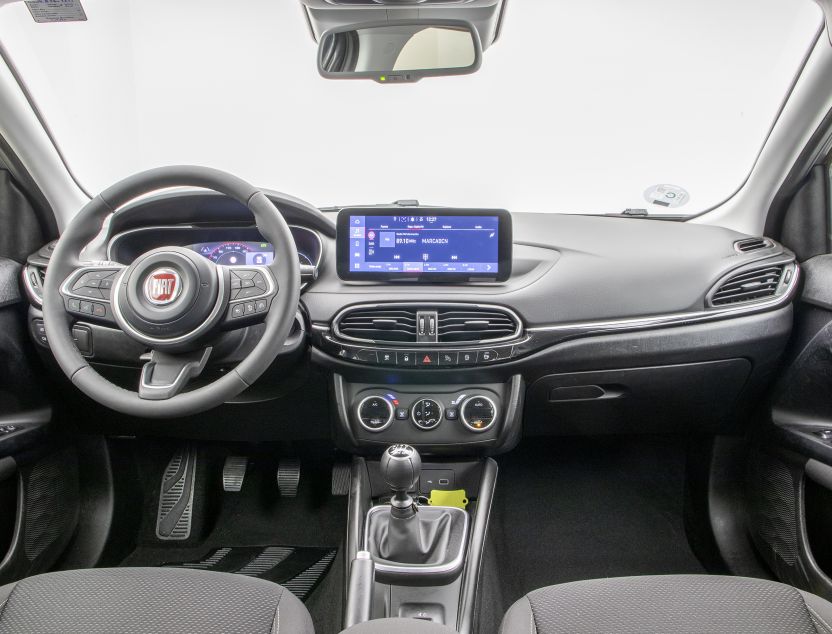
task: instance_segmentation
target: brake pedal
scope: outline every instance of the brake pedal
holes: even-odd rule
[[[223,490],[227,492],[237,492],[241,491],[246,473],[249,459],[245,456],[227,456],[224,463],[222,475],[223,483]]]
[[[335,463],[332,470],[331,493],[334,496],[347,496],[350,490],[351,474],[351,463]]]
[[[281,497],[296,497],[298,492],[300,473],[300,460],[296,458],[287,458],[279,461],[277,476],[277,484]]]
[[[162,479],[157,517],[156,535],[159,540],[185,540],[189,538],[191,533],[197,454],[196,447],[185,445],[176,451],[165,469]]]

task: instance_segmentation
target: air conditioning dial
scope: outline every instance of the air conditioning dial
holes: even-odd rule
[[[356,409],[358,419],[361,425],[369,431],[376,432],[384,430],[392,423],[394,415],[394,408],[391,402],[382,396],[370,395],[361,400]]]
[[[497,406],[491,398],[480,395],[476,395],[465,399],[460,408],[460,417],[463,424],[466,428],[473,432],[483,432],[491,428],[497,420],[499,413]]]
[[[441,422],[443,415],[443,407],[438,401],[428,398],[423,398],[414,403],[411,409],[411,418],[414,424],[419,428],[423,430],[431,430],[437,427]]]

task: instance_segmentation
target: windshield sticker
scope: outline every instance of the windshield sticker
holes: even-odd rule
[[[681,207],[689,201],[690,197],[686,190],[678,186],[667,184],[660,184],[647,189],[644,194],[645,199],[651,204],[667,208],[672,208]]]
[[[87,17],[81,4],[80,0],[26,0],[26,4],[35,22],[40,23],[62,22],[87,21]]]

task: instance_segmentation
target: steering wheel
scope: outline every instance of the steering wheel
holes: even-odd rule
[[[114,410],[141,417],[177,417],[196,413],[219,405],[243,392],[269,367],[283,347],[294,322],[300,294],[300,271],[296,247],[288,226],[278,209],[261,191],[237,177],[215,169],[190,166],[175,166],[148,170],[125,179],[107,189],[85,205],[64,230],[51,256],[44,285],[43,314],[47,336],[56,360],[71,382],[91,398]],[[248,207],[262,236],[275,247],[275,259],[270,265],[221,266],[183,247],[161,247],[145,253],[128,266],[106,261],[81,261],[81,251],[99,233],[107,217],[138,196],[177,186],[199,187],[222,193]],[[102,377],[79,352],[71,334],[72,315],[116,326],[132,339],[149,348],[137,391],[126,390]],[[260,340],[244,360],[213,383],[185,392],[188,381],[201,373],[210,357],[212,336],[220,331],[245,327],[263,321],[266,325]]]

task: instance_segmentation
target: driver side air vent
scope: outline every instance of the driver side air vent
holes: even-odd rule
[[[395,342],[416,342],[416,308],[393,308],[387,309],[375,308],[361,308],[350,311],[343,316],[337,324],[340,334],[347,337],[364,340]]]
[[[756,301],[770,297],[775,295],[784,273],[785,265],[779,264],[744,271],[729,278],[718,287],[711,297],[711,306],[722,306]]]
[[[758,238],[751,238],[737,241],[734,246],[739,252],[746,253],[764,249],[770,248],[774,245],[769,239],[760,237]]]

